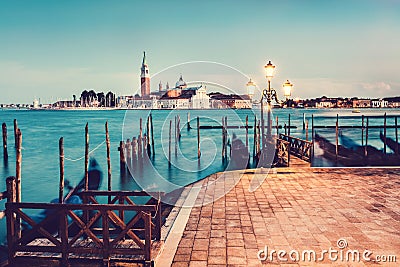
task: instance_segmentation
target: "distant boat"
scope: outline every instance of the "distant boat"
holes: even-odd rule
[[[352,113],[360,113],[362,112],[358,109],[354,109],[353,108]]]

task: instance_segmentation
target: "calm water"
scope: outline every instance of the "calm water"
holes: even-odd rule
[[[9,158],[8,163],[0,160],[0,190],[5,191],[5,180],[8,176],[15,175],[15,156],[13,130],[13,120],[17,119],[23,135],[22,188],[22,200],[28,202],[46,202],[58,196],[59,167],[58,150],[58,139],[64,136],[65,156],[65,177],[74,184],[82,179],[84,171],[84,130],[86,122],[89,122],[90,146],[91,156],[95,157],[103,170],[103,183],[101,189],[106,189],[107,184],[106,179],[107,168],[104,124],[108,120],[110,132],[113,190],[157,189],[161,186],[166,191],[170,191],[178,187],[198,180],[226,168],[221,159],[221,129],[201,129],[201,146],[202,156],[200,161],[197,160],[197,129],[186,131],[187,110],[170,111],[164,110],[152,111],[153,117],[156,151],[154,159],[142,166],[135,166],[135,176],[137,183],[132,177],[120,175],[118,141],[139,135],[139,118],[144,118],[143,128],[145,132],[145,120],[150,111],[144,110],[127,111],[119,110],[98,111],[92,110],[50,111],[0,110],[0,120],[8,125],[8,148]],[[383,115],[384,111],[389,115],[400,115],[400,110],[366,109],[360,114],[354,114],[349,110],[309,109],[277,109],[272,112],[274,117],[278,116],[280,126],[288,122],[288,115],[291,114],[291,124],[298,127],[290,130],[292,135],[305,139],[305,133],[302,129],[303,113],[309,121],[309,136],[311,136],[311,115],[314,114],[314,125],[335,125],[336,113],[341,116],[339,125],[361,125],[361,115]],[[200,125],[221,125],[221,116],[228,116],[228,125],[245,125],[245,117],[249,115],[249,125],[254,125],[254,115],[252,110],[190,110],[191,127],[196,128],[196,117],[200,116]],[[177,156],[173,146],[171,167],[167,163],[169,122],[176,115],[180,115],[182,136]],[[379,129],[369,130],[369,144],[382,150],[383,144],[379,139]],[[361,144],[361,129],[345,129],[342,133]],[[334,129],[318,129],[318,133],[334,141],[335,133]],[[233,129],[228,132],[237,134],[240,139],[245,140],[245,129]],[[314,165],[329,166],[329,162],[321,158],[317,158]],[[370,119],[370,125],[383,125],[383,119]],[[249,145],[252,153],[253,141],[253,129],[249,129]],[[0,237],[4,236],[5,220],[0,220]],[[394,129],[388,129],[387,135],[394,138]],[[390,118],[387,123],[390,125],[394,124],[394,119]],[[319,154],[318,147],[315,154]]]

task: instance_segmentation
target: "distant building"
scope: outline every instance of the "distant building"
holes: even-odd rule
[[[52,104],[52,107],[55,108],[71,108],[75,107],[74,105],[74,101],[70,100],[60,100]],[[96,106],[97,108],[97,105]]]
[[[335,98],[327,98],[326,96],[322,96],[324,97],[318,98],[316,99],[315,103],[315,107],[318,108],[332,108],[337,106],[337,101],[339,101]]]
[[[383,99],[372,99],[371,102],[371,107],[374,108],[384,108],[388,107],[388,101]]]
[[[210,106],[210,99],[206,91],[206,86],[202,85],[188,88],[181,75],[174,88],[169,88],[165,90],[158,90],[165,93],[158,101],[158,107],[162,109],[208,109]]]
[[[388,107],[393,108],[399,108],[400,106],[400,96],[396,97],[392,97],[384,98],[384,100],[388,101]]]
[[[371,106],[371,100],[369,99],[363,99],[353,98],[352,101],[352,107],[355,108],[370,108]]]
[[[39,102],[36,98],[33,102],[33,107],[34,109],[38,109],[40,106],[39,107]]]
[[[211,99],[211,108],[218,109],[230,108],[237,109],[250,109],[252,106],[251,100],[249,96],[250,95],[239,95],[233,94],[227,95],[220,93],[211,93],[209,95]]]

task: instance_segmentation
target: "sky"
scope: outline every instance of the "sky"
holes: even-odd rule
[[[124,1],[80,0],[58,1],[30,0],[10,1],[0,0],[0,103],[31,103],[37,97],[43,103],[64,99],[72,99],[72,94],[79,95],[84,88],[107,92],[111,90],[118,95],[131,95],[138,92],[141,60],[145,50],[152,78],[151,89],[157,91],[159,82],[173,86],[181,74],[186,82],[201,81],[220,84],[236,93],[246,93],[245,83],[251,77],[261,89],[267,86],[263,67],[270,59],[276,67],[276,73],[271,83],[282,97],[282,84],[288,79],[294,84],[292,98],[312,98],[324,95],[332,97],[379,97],[400,95],[400,1],[389,0],[285,1],[213,1],[209,0],[199,1]]]

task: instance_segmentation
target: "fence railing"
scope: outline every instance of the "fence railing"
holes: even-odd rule
[[[290,146],[290,142],[287,141],[279,138],[277,141],[276,145],[277,147],[277,166],[282,167],[289,167],[290,157],[290,152],[289,154]]]
[[[287,135],[283,134],[279,134],[279,139],[277,140],[283,140],[289,142],[289,148],[290,154],[294,155],[303,160],[311,163],[312,157],[312,147],[313,143],[311,141],[307,141],[302,139]]]
[[[91,259],[95,258],[101,260],[108,265],[112,256],[124,255],[127,261],[138,261],[150,265],[152,260],[151,253],[152,233],[155,228],[155,239],[159,239],[160,237],[161,217],[160,200],[153,204],[137,205],[130,197],[148,195],[144,192],[94,191],[81,192],[81,196],[84,200],[84,204],[36,203],[21,203],[15,202],[15,178],[8,178],[8,200],[6,204],[7,224],[7,236],[10,267],[15,262],[18,252],[42,253],[55,253],[63,266],[69,266],[72,254],[76,257]],[[95,196],[111,196],[111,204],[99,204]],[[38,222],[31,214],[45,210],[47,215]],[[24,226],[21,232],[21,222]],[[136,256],[129,259],[129,255]]]

